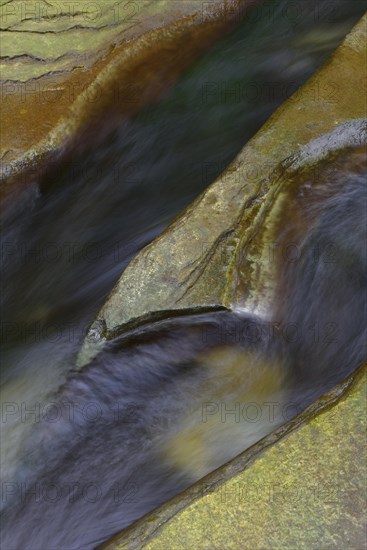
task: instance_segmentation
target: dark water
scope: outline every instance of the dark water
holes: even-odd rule
[[[363,12],[364,2],[299,2],[300,11],[293,11],[296,2],[268,3],[196,64],[181,79],[167,97],[132,120],[118,121],[98,149],[77,153],[45,181],[35,182],[2,223],[2,328],[3,346],[1,370],[2,400],[2,549],[52,549],[91,548],[258,440],[358,366],[365,355],[366,297],[366,176],[358,173],[345,176],[341,194],[324,202],[302,246],[302,255],[287,291],[285,319],[303,326],[325,325],[338,319],[338,337],[327,341],[308,335],[294,343],[272,333],[257,319],[244,319],[225,312],[160,324],[122,339],[81,374],[72,374],[76,354],[87,327],[131,257],[155,237],[180,210],[210,184],[277,107],[323,63]],[[309,256],[317,243],[338,242],[338,254],[333,264]],[[225,416],[239,402],[256,402],[261,408],[260,418],[252,408],[245,419]],[[274,402],[274,414],[264,414],[264,402]]]

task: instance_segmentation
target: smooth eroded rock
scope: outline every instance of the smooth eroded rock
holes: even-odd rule
[[[206,477],[183,493],[146,516],[104,545],[103,550],[141,549],[158,550],[173,547],[179,549],[196,548],[200,549],[223,548],[239,549],[248,548],[363,548],[365,544],[365,522],[364,511],[366,503],[365,487],[367,458],[365,440],[366,370],[365,366],[348,380],[327,394],[294,421],[270,435],[229,463]]]
[[[41,171],[47,161],[60,154],[66,145],[85,125],[93,124],[99,127],[107,108],[118,114],[132,114],[157,96],[174,81],[178,74],[227,29],[240,20],[245,10],[250,8],[252,1],[236,0],[225,2],[219,0],[203,3],[192,0],[152,0],[90,2],[85,0],[73,3],[67,3],[40,0],[34,3],[12,0],[1,5],[1,91],[2,95],[1,176],[1,194],[6,194],[16,184],[28,184],[34,177],[28,170]]]
[[[275,307],[275,294],[280,276],[276,261],[263,259],[269,243],[278,239],[280,219],[287,217],[287,223],[294,216],[295,224],[303,209],[296,212],[288,202],[305,182],[305,176],[310,175],[310,186],[322,187],[324,180],[318,176],[328,158],[333,163],[334,157],[352,148],[363,149],[367,142],[366,110],[364,89],[366,76],[367,56],[363,43],[366,33],[365,15],[326,64],[275,113],[216,182],[212,185],[169,226],[167,230],[134,258],[122,275],[97,317],[98,333],[93,326],[93,339],[87,339],[78,360],[79,365],[85,364],[103,345],[104,339],[111,339],[130,327],[173,315],[228,308],[270,319]]]

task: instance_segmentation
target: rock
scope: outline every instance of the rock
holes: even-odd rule
[[[243,0],[233,0],[224,6],[220,0],[202,4],[194,0],[185,1],[167,0],[137,0],[133,2],[119,2],[107,0],[102,3],[89,2],[63,3],[42,0],[33,5],[17,0],[10,0],[1,6],[2,52],[3,60],[1,64],[2,79],[1,90],[3,103],[1,149],[1,194],[5,196],[14,186],[29,183],[31,168],[33,176],[43,170],[46,162],[58,156],[65,146],[87,124],[92,122],[98,130],[107,106],[120,114],[132,114],[159,95],[163,89],[173,83],[178,74],[226,30],[232,27],[242,13]]]
[[[363,44],[366,36],[366,15],[351,32],[329,61],[273,115],[253,139],[248,143],[222,176],[188,207],[165,232],[137,255],[124,272],[97,317],[97,324],[103,327],[99,339],[111,339],[132,327],[169,316],[228,308],[258,315],[265,319],[270,316],[276,306],[275,294],[280,278],[279,263],[268,255],[268,243],[273,243],[279,238],[279,220],[286,216],[289,224],[288,204],[295,192],[300,190],[307,177],[311,186],[320,187],[324,181],[320,174],[329,170],[327,163],[353,148],[363,147],[367,141],[365,94],[361,92],[365,85],[367,55]],[[78,358],[78,366],[86,364],[99,350],[87,341]],[[301,206],[293,215],[295,226],[302,212]]]
[[[367,372],[365,365],[348,380],[331,391],[294,421],[270,435],[226,465],[209,475],[181,494],[146,516],[102,546],[103,550],[116,550],[141,548],[152,550],[172,547],[183,550],[189,548],[229,548],[233,549],[252,548],[363,548],[365,544],[365,481],[366,477],[365,412]]]

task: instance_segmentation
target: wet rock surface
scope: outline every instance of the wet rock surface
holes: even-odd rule
[[[361,38],[365,32],[365,17],[354,29],[328,63],[276,113],[243,150],[229,169],[155,241],[136,257],[124,273],[98,317],[103,323],[102,338],[111,339],[132,327],[169,316],[227,308],[268,320],[281,313],[282,305],[275,297],[280,288],[284,294],[289,273],[275,253],[271,261],[265,252],[269,244],[293,244],[300,248],[313,221],[307,218],[305,204],[310,205],[314,201],[332,206],[334,197],[344,193],[347,173],[365,174],[366,116],[364,97],[360,92],[360,75],[364,74],[366,57]],[[167,548],[174,539],[176,548],[229,548],[296,547],[309,548],[350,546],[362,547],[365,540],[365,524],[361,511],[364,507],[365,451],[362,441],[366,375],[365,366],[294,419],[182,494],[145,517],[107,544],[103,548]],[[356,278],[356,265],[344,248],[337,247],[336,263],[350,272],[350,283]],[[334,100],[315,99],[315,88],[335,92]],[[312,352],[307,356],[307,338],[302,352],[306,366],[314,364]],[[321,353],[319,368],[335,362]],[[251,180],[243,171],[255,167],[257,176]],[[363,210],[355,219],[355,228],[361,227]],[[332,292],[333,279],[331,267],[327,277]],[[317,226],[322,235],[324,223],[322,219]],[[341,357],[341,363],[348,363],[348,357]]]
[[[100,3],[85,2],[65,3],[40,1],[33,4],[12,0],[1,5],[2,55],[1,73],[2,80],[1,87],[3,102],[1,150],[2,169],[1,175],[3,195],[16,183],[25,184],[44,170],[44,163],[55,156],[85,124],[100,126],[98,119],[108,104],[115,112],[126,115],[133,113],[157,96],[174,81],[178,74],[238,19],[238,11],[243,5],[242,0],[234,0],[224,8],[220,0],[203,5],[195,1],[159,0],[139,0],[132,2],[107,1]]]
[[[97,317],[105,328],[103,337],[112,338],[131,326],[186,312],[192,313],[227,307],[271,318],[275,307],[275,293],[280,275],[271,272],[276,264],[276,252],[269,265],[261,259],[269,243],[278,242],[279,234],[270,223],[271,231],[262,229],[264,218],[276,220],[280,206],[286,211],[295,189],[301,189],[305,174],[315,171],[308,184],[317,186],[323,161],[340,151],[363,147],[367,140],[366,112],[364,94],[360,93],[366,69],[366,55],[361,38],[365,32],[365,16],[347,37],[329,61],[275,113],[216,182],[179,216],[165,232],[136,256],[126,269]],[[81,352],[79,364],[85,363],[94,351],[86,341],[86,356]],[[251,245],[256,240],[256,255],[251,254]],[[325,90],[322,94],[315,97],[315,90]],[[333,94],[333,98],[328,101],[324,94]]]
[[[301,349],[291,348],[302,376],[302,358],[306,356],[305,365],[332,366],[354,368],[359,363],[362,301],[358,302],[364,287],[366,259],[359,247],[363,203],[355,207],[361,195],[364,164],[361,160],[366,142],[365,113],[358,86],[365,67],[363,43],[365,33],[362,21],[330,62],[273,117],[243,151],[222,177],[210,188],[157,240],[132,262],[92,327],[87,338],[89,358],[81,354],[81,364],[85,363],[111,339],[133,328],[156,327],[154,321],[179,316],[178,323],[184,322],[184,314],[229,308],[265,323],[282,315],[282,304],[275,299],[279,290],[292,297],[295,306],[298,298],[310,305],[310,283],[321,263],[293,272],[292,261],[286,270],[277,251],[269,262],[268,245],[280,244],[280,252],[290,242],[305,253],[306,267],[314,238],[317,243],[321,237],[334,238],[333,217],[342,215],[342,225],[353,238],[342,240],[331,255],[338,269],[326,269],[331,283],[325,290],[322,277],[316,278],[326,302],[323,313],[330,314],[330,297],[337,300],[343,310],[341,331],[347,345],[344,350],[340,341],[325,352],[309,338],[303,339]],[[289,531],[306,536],[304,526],[310,521],[310,538],[300,540],[305,547],[316,547],[320,540],[338,547],[350,543],[361,546],[360,518],[354,506],[361,503],[360,480],[353,470],[353,456],[344,454],[335,456],[335,440],[342,441],[347,450],[359,451],[352,443],[345,445],[344,433],[360,435],[361,423],[353,420],[332,433],[317,424],[322,415],[311,421],[312,417],[340,397],[352,380],[348,380],[301,416],[215,474],[209,492],[203,482],[193,488],[187,499],[181,495],[174,503],[174,514],[184,507],[188,515],[198,496],[203,498],[205,510],[200,525],[182,535],[182,524],[177,531],[166,524],[168,537],[157,527],[172,516],[172,503],[140,522],[124,535],[121,544],[150,544],[165,548],[177,539],[179,543],[201,547],[226,546],[243,547],[243,531],[233,538],[233,525],[251,519],[254,531],[249,532],[249,546],[295,546]],[[220,500],[220,507],[207,508],[211,489],[216,490],[218,479],[230,483],[234,476],[247,474],[267,455],[281,448],[281,458],[272,459],[242,487],[238,498],[236,484],[234,502]],[[236,367],[242,363],[237,352],[231,348],[199,359],[199,363],[221,381],[222,374],[215,362],[219,358],[242,400],[241,387],[236,382]],[[315,493],[314,485],[307,485],[305,501],[293,484],[298,466],[310,467],[310,480],[318,479],[324,467],[318,456],[324,434],[328,437],[325,493]],[[107,394],[101,390],[101,371],[98,364],[72,375],[71,389],[87,388],[106,399]],[[205,440],[200,433],[194,441],[193,453],[176,452],[177,442],[186,452],[193,436],[186,440],[185,417],[183,435],[166,452],[180,470],[197,451],[197,441]],[[116,359],[104,373],[104,388],[112,387],[112,396],[120,388],[127,392],[124,376],[130,375]],[[352,480],[353,487],[342,491],[342,496],[357,491],[355,498],[329,502],[330,486],[340,471]],[[81,463],[91,477],[89,449],[96,453],[96,429],[91,436],[79,448]],[[224,524],[231,529],[231,539],[225,532],[208,534],[205,528],[225,507]],[[258,372],[261,387],[281,382],[271,369],[276,363],[269,362]],[[311,430],[297,449],[282,446],[311,426]],[[290,480],[291,494],[297,493],[301,503],[295,507],[289,488],[278,487],[275,480],[279,478]],[[264,508],[258,509],[259,491],[269,488],[264,479],[270,483],[270,500],[276,510],[269,514],[269,492],[261,500]],[[105,430],[102,426],[99,442],[100,460],[105,460]],[[34,516],[28,511],[29,528],[35,534],[34,547],[38,547]],[[113,474],[118,476],[121,452],[116,438],[116,460]],[[305,217],[308,202],[315,204],[315,219]],[[317,296],[313,295],[308,319],[313,321]],[[85,522],[78,527],[87,538],[93,535]],[[336,526],[331,507],[346,520]],[[296,285],[286,287],[289,281],[302,283],[303,294],[295,292]],[[308,498],[319,499],[309,517]],[[256,501],[257,508],[247,515],[248,501]],[[279,507],[283,510],[286,521],[277,523]],[[357,314],[348,322],[348,314],[355,305]],[[354,412],[348,409],[343,418],[354,418]],[[131,368],[144,385],[140,370]],[[38,507],[36,515],[46,521],[42,510]],[[71,513],[67,517],[70,522],[81,515]],[[246,495],[245,505],[238,504],[244,491]],[[154,475],[160,490],[166,486]],[[109,534],[122,527],[119,520]],[[342,209],[332,198],[340,196]],[[287,440],[281,438],[299,427]],[[324,250],[321,257],[328,259],[329,250]],[[121,374],[120,387],[113,380]],[[163,536],[162,540],[154,539],[154,532]],[[134,429],[133,444],[139,444]],[[326,212],[316,210],[319,202]],[[334,456],[336,468],[329,468]],[[57,515],[60,526],[64,521],[61,515]],[[101,473],[100,478],[107,481],[108,475]],[[306,470],[298,475],[303,482]],[[292,507],[285,510],[283,500]],[[225,311],[211,314],[231,315]],[[88,515],[87,509],[82,507],[80,512]],[[65,468],[74,468],[72,460]],[[319,503],[321,499],[326,505],[324,510]],[[154,359],[161,361],[160,351]],[[311,223],[310,235],[305,232]],[[170,350],[177,355],[174,345]]]

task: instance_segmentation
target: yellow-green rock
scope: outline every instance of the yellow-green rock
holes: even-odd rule
[[[206,49],[218,37],[238,20],[238,9],[243,0],[233,0],[229,3],[216,0],[203,4],[194,0],[136,0],[132,2],[109,0],[94,3],[87,0],[72,2],[7,0],[0,4],[1,35],[0,46],[2,59],[0,63],[2,107],[0,154],[1,160],[0,195],[9,194],[17,184],[25,184],[33,179],[25,172],[31,168],[41,171],[47,162],[57,156],[86,124],[98,124],[111,107],[119,114],[131,115],[159,95],[162,89],[174,81],[178,74]],[[134,102],[127,100],[130,91],[134,84]]]
[[[296,420],[296,425],[281,428],[235,459],[147,516],[102,547],[106,550],[138,549],[163,550],[174,548],[178,550],[247,549],[261,550],[271,548],[292,550],[296,548],[307,549],[345,548],[362,549],[366,544],[365,522],[367,461],[365,422],[367,373],[365,367],[348,381],[333,390]]]
[[[131,2],[111,0],[100,2],[91,2],[87,0],[81,0],[77,2],[60,2],[50,1],[25,2],[21,0],[12,0],[1,4],[1,52],[4,59],[0,67],[2,80],[19,81],[25,82],[31,78],[38,78],[49,71],[56,72],[65,70],[65,58],[70,70],[80,66],[88,67],[110,47],[127,40],[137,37],[147,31],[163,24],[167,25],[185,16],[207,16],[214,13],[216,6],[221,3],[217,0],[211,3],[210,10],[206,10],[194,0],[179,1],[175,0],[135,0]]]

